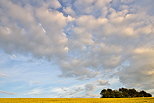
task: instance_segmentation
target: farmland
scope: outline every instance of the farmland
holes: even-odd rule
[[[150,97],[152,98],[0,98],[0,103],[154,103],[154,97]]]

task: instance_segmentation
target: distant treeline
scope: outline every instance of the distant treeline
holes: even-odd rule
[[[138,92],[138,91],[134,89],[120,88],[119,89],[119,90],[105,89],[102,90],[100,94],[101,94],[101,98],[125,98],[140,97],[151,97],[153,96],[149,93],[147,93],[144,91],[143,90]]]

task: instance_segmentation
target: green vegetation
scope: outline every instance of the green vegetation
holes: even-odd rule
[[[100,94],[101,94],[101,98],[125,98],[140,97],[151,97],[153,96],[149,93],[147,93],[144,91],[143,90],[139,92],[134,89],[120,88],[119,89],[119,90],[105,89],[102,90]]]

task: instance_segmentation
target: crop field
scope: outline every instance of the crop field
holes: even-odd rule
[[[154,103],[154,97],[150,97],[152,98],[0,98],[0,103]]]

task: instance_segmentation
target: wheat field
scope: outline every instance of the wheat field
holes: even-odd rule
[[[154,97],[150,97],[152,98],[0,98],[0,103],[154,103]]]

